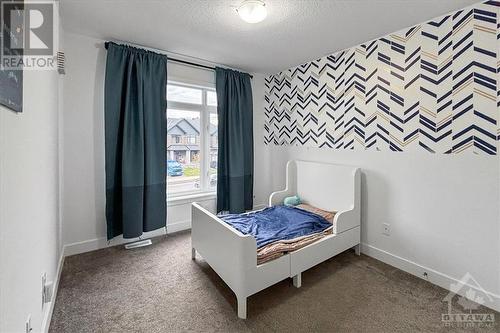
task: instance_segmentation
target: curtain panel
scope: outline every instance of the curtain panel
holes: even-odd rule
[[[217,186],[217,212],[228,211],[232,213],[240,213],[253,208],[253,170],[254,166],[253,137],[253,105],[251,83],[249,74],[216,67],[216,84],[218,120],[218,143]]]
[[[123,238],[136,238],[144,232],[155,230],[166,226],[166,115],[167,57],[150,51],[108,42],[106,43],[107,55],[105,77],[105,151],[106,173],[106,203],[107,239],[123,234]]]

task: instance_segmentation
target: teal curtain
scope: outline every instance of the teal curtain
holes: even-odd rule
[[[218,119],[218,139],[217,212],[228,211],[232,213],[240,213],[253,208],[253,107],[251,83],[249,74],[216,67],[216,84]]]
[[[123,238],[132,238],[140,236],[144,232],[166,227],[166,104],[167,56],[140,49],[108,42],[105,78],[105,150],[106,172],[106,203],[107,239],[123,234]]]

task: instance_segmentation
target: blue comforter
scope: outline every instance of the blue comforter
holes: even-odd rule
[[[272,206],[259,211],[239,214],[229,214],[220,216],[221,219],[242,233],[251,235],[256,239],[258,248],[279,240],[285,240],[320,232],[333,225],[322,217],[316,214],[297,208],[290,206]]]

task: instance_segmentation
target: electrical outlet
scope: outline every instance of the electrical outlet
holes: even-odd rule
[[[29,314],[25,324],[25,333],[30,333],[32,332],[31,319],[31,314]]]
[[[46,282],[43,293],[44,295],[44,302],[47,303],[51,302],[52,300],[52,298],[53,282],[51,281],[47,282]]]
[[[382,233],[385,235],[390,236],[390,224],[388,223],[383,223],[383,229]]]
[[[47,281],[47,277],[46,273],[43,273],[42,276],[42,310],[45,304],[50,302],[52,298],[52,292],[53,282],[51,281]]]

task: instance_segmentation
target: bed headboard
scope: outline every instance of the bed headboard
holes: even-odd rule
[[[359,200],[360,174],[359,169],[355,167],[317,162],[307,161],[289,161],[287,164],[287,192],[297,194],[303,202],[308,203],[316,207],[329,211],[341,211],[359,207]]]

